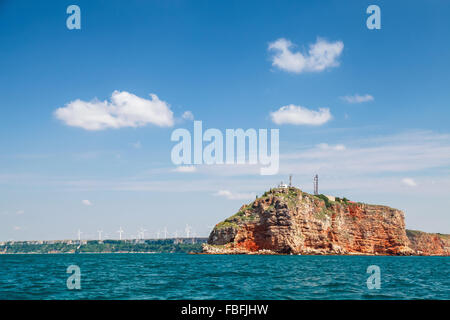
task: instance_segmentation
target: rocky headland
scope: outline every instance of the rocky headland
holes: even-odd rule
[[[282,254],[345,255],[443,255],[448,256],[450,252],[450,235],[433,234],[405,229],[404,213],[400,210],[380,205],[373,205],[320,195],[312,195],[293,187],[274,188],[249,204],[243,205],[236,214],[217,224],[211,232],[207,244],[203,244],[203,252],[211,254]]]

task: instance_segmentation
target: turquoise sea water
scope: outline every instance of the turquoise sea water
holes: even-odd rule
[[[374,257],[352,256],[253,256],[237,255],[233,256],[170,254],[90,254],[60,255],[0,255],[0,299],[450,299],[450,257]],[[68,265],[78,265],[81,270],[81,290],[67,290],[66,281],[69,276],[66,272]],[[381,289],[368,290],[366,281],[369,276],[366,272],[368,265],[378,265],[381,270]]]

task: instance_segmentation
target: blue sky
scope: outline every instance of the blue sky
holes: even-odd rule
[[[140,227],[147,229],[149,237],[165,227],[171,232],[182,232],[188,223],[198,235],[207,236],[212,225],[232,214],[244,203],[293,174],[295,185],[311,193],[313,174],[319,173],[321,192],[365,202],[390,205],[405,210],[407,227],[433,232],[450,233],[449,207],[450,173],[450,89],[449,2],[433,0],[426,3],[415,1],[257,1],[92,1],[0,2],[0,105],[2,113],[0,120],[0,240],[75,238],[78,228],[92,238],[100,227],[113,238],[121,225],[129,237]],[[280,132],[280,173],[274,176],[261,176],[250,168],[199,166],[192,172],[176,172],[170,158],[172,131],[177,128],[192,129],[192,121],[181,117],[188,110],[207,128],[278,128]],[[56,110],[78,100],[82,102],[109,101],[115,90],[149,100],[154,93],[172,113],[171,123],[157,125],[154,118],[144,125],[131,125],[93,130],[71,125],[55,115]],[[342,48],[322,70],[297,70],[285,59],[285,69],[273,62],[280,52],[268,48],[280,38],[290,42],[289,51],[295,58],[310,57],[309,48],[323,40],[328,47],[341,42]],[[318,112],[321,108],[328,109],[330,117],[321,124],[277,123],[270,114],[290,105]],[[381,30],[368,30],[366,9],[372,3],[381,7]],[[75,3],[81,8],[81,30],[68,30],[66,8]],[[361,103],[349,103],[346,97],[370,97]]]

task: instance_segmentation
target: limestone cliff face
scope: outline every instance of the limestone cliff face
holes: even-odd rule
[[[407,235],[410,241],[410,247],[414,250],[416,255],[435,255],[450,256],[450,235],[440,234],[427,233],[419,231],[413,230],[406,230]]]
[[[410,255],[417,254],[417,250],[423,249],[421,254],[439,254],[446,251],[440,251],[436,242],[433,251],[419,245],[412,245],[406,233],[404,221],[404,215],[402,211],[385,206],[356,203],[345,200],[330,201],[324,197],[313,196],[296,188],[277,188],[268,192],[250,204],[242,206],[238,213],[215,226],[209,237],[208,244],[204,246],[204,252],[209,253],[238,253],[319,254],[349,254],[390,255]]]

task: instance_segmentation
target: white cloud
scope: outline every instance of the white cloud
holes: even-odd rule
[[[321,188],[331,190],[345,190],[370,196],[371,192],[406,192],[410,195],[411,191],[442,196],[443,200],[450,189],[450,134],[440,134],[429,131],[407,131],[400,134],[391,135],[367,136],[362,132],[345,138],[341,137],[339,142],[345,145],[345,151],[338,152],[332,149],[321,148],[316,145],[305,145],[310,140],[301,140],[280,156],[280,170],[278,178],[273,176],[263,177],[259,175],[259,167],[255,165],[210,165],[196,166],[198,174],[178,174],[176,179],[167,179],[167,173],[175,167],[159,168],[149,173],[133,176],[111,177],[92,177],[44,175],[17,173],[0,174],[0,185],[5,186],[29,187],[38,188],[43,186],[57,190],[77,191],[85,193],[95,191],[135,191],[176,192],[201,192],[205,194],[211,194],[218,190],[235,190],[239,185],[239,191],[247,193],[255,192],[259,194],[284,179],[290,174],[294,174],[294,184],[310,192],[312,185],[311,178],[315,173],[319,174]],[[402,179],[406,177],[420,177],[417,188],[405,188]]]
[[[234,193],[228,190],[220,190],[212,195],[217,196],[224,197],[230,200],[245,200],[255,198],[256,194],[254,193]]]
[[[192,173],[196,171],[196,167],[194,166],[179,166],[172,170],[172,171],[176,172],[187,173]]]
[[[137,141],[131,144],[133,148],[138,149],[140,149],[142,146],[140,142],[141,141]]]
[[[83,200],[81,201],[83,205],[87,206],[91,206],[92,205],[91,201],[87,200]]]
[[[317,39],[316,43],[310,45],[307,53],[294,52],[290,49],[293,45],[288,39],[281,38],[269,44],[268,50],[275,52],[274,56],[272,58],[272,65],[289,72],[299,73],[304,72],[319,72],[331,67],[339,66],[338,58],[342,53],[344,46],[343,42],[339,41],[333,42],[329,42],[320,38]]]
[[[190,111],[185,111],[182,116],[183,119],[192,121],[194,120],[194,116],[192,112]]]
[[[383,183],[387,183],[392,190],[404,192],[401,181],[403,177],[424,176],[424,171],[429,179],[437,182],[434,186],[422,179],[419,185],[429,193],[444,194],[450,187],[450,134],[439,134],[427,131],[408,132],[400,134],[371,137],[363,136],[358,140],[352,138],[345,142],[345,152],[333,150],[334,144],[329,149],[314,145],[280,155],[280,180],[286,179],[289,174],[293,174],[296,185],[312,187],[311,178],[317,172],[321,178],[321,185],[327,184],[327,188],[352,190],[358,192],[387,191],[387,186]],[[180,174],[181,179],[167,179],[167,170],[173,170],[173,167],[151,173],[151,177],[141,175],[136,177],[85,179],[76,176],[71,180],[66,177],[53,177],[31,176],[27,177],[15,176],[0,177],[0,184],[40,187],[44,185],[66,190],[93,191],[104,190],[127,191],[200,192],[210,193],[220,187],[222,191],[220,196],[237,197],[231,190],[239,186],[240,190],[248,195],[246,199],[251,199],[251,192],[261,192],[280,181],[272,176],[260,177],[258,165],[223,165],[196,166],[196,170],[202,175],[189,176],[189,179]],[[306,182],[300,184],[300,179]]]
[[[347,102],[350,103],[362,103],[372,101],[374,100],[374,97],[372,95],[368,94],[363,95],[355,94],[356,95],[349,96],[345,96],[341,97],[342,100]]]
[[[344,145],[340,144],[334,145],[330,145],[326,143],[320,143],[322,144],[318,144],[317,147],[324,150],[344,151],[347,148]]]
[[[418,185],[417,184],[412,178],[404,178],[403,180],[402,178],[402,183],[410,187],[414,187]]]
[[[350,141],[346,146],[345,152],[336,152],[332,150],[320,148],[306,148],[301,152],[281,155],[281,160],[280,173],[289,174],[311,174],[311,172],[319,172],[329,174],[386,174],[410,172],[417,172],[434,168],[448,168],[450,164],[450,135],[422,131],[386,136]]]
[[[16,211],[17,216],[18,215],[21,215],[25,213],[25,211],[23,210],[20,210]]]
[[[309,125],[321,125],[327,122],[333,118],[328,108],[321,108],[317,111],[308,109],[308,108],[291,104],[286,106],[281,107],[279,110],[270,113],[271,118],[274,123],[279,124]]]
[[[167,103],[161,100],[154,94],[150,94],[151,99],[145,99],[124,91],[113,91],[110,102],[94,100],[89,102],[78,99],[69,103],[65,106],[57,109],[54,113],[57,118],[70,126],[79,127],[88,130],[102,130],[110,128],[139,127],[151,124],[163,127],[169,127],[174,124],[173,113]]]

